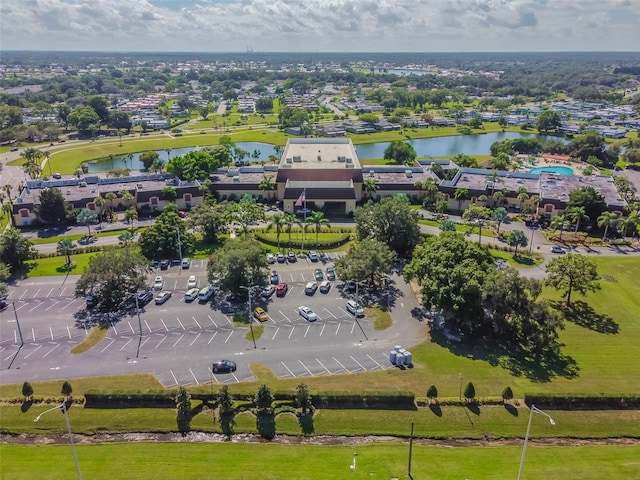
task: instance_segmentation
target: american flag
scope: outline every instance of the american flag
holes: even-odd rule
[[[306,190],[303,190],[299,197],[298,198],[295,204],[296,207],[302,207],[306,199]]]

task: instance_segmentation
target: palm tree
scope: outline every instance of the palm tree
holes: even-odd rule
[[[70,255],[72,254],[75,248],[75,244],[71,240],[67,239],[61,239],[57,244],[57,252],[66,257],[66,265],[68,270],[71,263]]]
[[[134,197],[128,190],[124,189],[118,192],[118,195],[127,206],[129,204],[128,203],[134,199]]]
[[[494,207],[499,204],[501,204],[503,199],[504,199],[504,193],[501,191],[496,191],[492,193],[493,205]]]
[[[12,226],[15,227],[15,220],[13,216],[13,206],[12,202],[8,202],[3,204],[1,208],[1,211],[9,217]]]
[[[520,200],[520,210],[524,209],[523,208],[524,202],[529,199],[529,195],[527,189],[524,187],[519,187],[517,191],[517,199]]]
[[[292,228],[294,224],[299,224],[299,222],[295,216],[293,214],[289,213],[285,213],[284,216],[284,221],[288,235],[289,239],[288,237],[289,246],[291,246],[291,234]]]
[[[280,251],[280,236],[282,232],[284,226],[287,222],[284,214],[280,213],[275,213],[271,218],[271,220],[267,226],[267,230],[275,226],[278,247],[278,251]]]
[[[467,198],[468,194],[468,189],[464,188],[457,188],[454,193],[454,199],[458,200],[458,211],[459,211],[463,210],[461,209],[462,201]]]
[[[483,194],[478,197],[478,201],[482,203],[483,206],[486,206],[486,203],[488,199],[487,195]]]
[[[42,172],[40,165],[37,163],[29,162],[25,164],[24,164],[23,168],[25,172],[31,179],[35,179],[39,177]]]
[[[609,227],[615,227],[618,222],[618,215],[612,212],[605,211],[598,217],[597,222],[598,227],[602,228],[603,227],[605,228],[603,238],[604,241],[607,237]]]
[[[306,219],[309,224],[315,225],[316,241],[316,246],[318,243],[318,236],[322,225],[326,225],[330,227],[329,220],[324,217],[324,212],[315,211]]]
[[[99,195],[98,197],[94,198],[93,202],[96,208],[97,206],[98,210],[98,217],[99,223],[101,226],[102,216],[102,209],[104,205],[104,198]]]
[[[126,210],[124,215],[124,219],[129,223],[138,219],[138,213],[135,207],[131,206]]]
[[[373,195],[379,188],[378,181],[374,178],[368,177],[370,178],[365,179],[364,183],[363,184],[363,188],[365,195],[365,197],[369,198],[373,196]]]
[[[569,223],[566,216],[564,215],[559,215],[555,217],[554,217],[552,221],[551,220],[550,228],[554,231],[560,228],[560,235],[559,240],[562,240],[562,236],[563,232],[568,225]]]
[[[589,221],[590,219],[585,212],[585,207],[582,206],[570,207],[565,213],[565,215],[569,220],[570,222],[575,223],[575,230],[576,234],[579,230],[580,223],[582,220]]]
[[[125,167],[130,170],[129,164],[131,164],[131,168],[132,166],[132,162],[134,155],[130,153],[125,156]]]
[[[533,195],[531,198],[531,200],[534,205],[534,214],[536,217],[538,213],[539,203],[541,201],[541,197],[538,195]]]
[[[259,189],[264,192],[267,192],[267,200],[269,201],[271,200],[271,196],[270,192],[276,190],[277,186],[274,184],[272,175],[266,176],[268,175],[264,175],[258,186]]]
[[[11,194],[12,186],[11,184],[7,184],[2,187],[6,194],[9,201],[10,202],[12,201]]]

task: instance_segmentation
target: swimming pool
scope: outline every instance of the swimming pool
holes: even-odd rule
[[[529,173],[533,173],[538,174],[543,172],[559,174],[564,175],[571,175],[575,173],[572,168],[560,166],[548,166],[546,167],[540,167],[529,170]]]

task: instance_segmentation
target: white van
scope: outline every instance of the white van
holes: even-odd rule
[[[214,292],[214,287],[210,285],[206,287],[201,289],[197,295],[199,302],[205,302],[209,301],[212,296]]]
[[[349,300],[346,304],[346,308],[348,312],[358,317],[364,317],[364,311],[363,307],[353,300]]]

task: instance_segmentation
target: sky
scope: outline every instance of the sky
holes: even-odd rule
[[[640,51],[640,0],[0,0],[0,50],[140,51],[217,52],[243,52],[250,48],[257,52],[429,52],[536,51]]]

